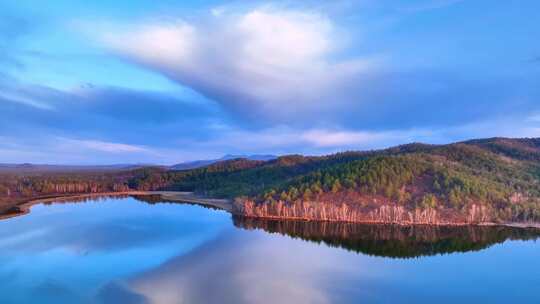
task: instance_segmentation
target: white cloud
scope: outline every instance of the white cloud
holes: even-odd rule
[[[320,113],[338,108],[345,98],[344,86],[360,73],[372,67],[374,61],[355,58],[351,60],[337,60],[337,53],[344,44],[341,33],[332,20],[318,13],[262,7],[238,14],[222,8],[211,11],[206,18],[190,23],[180,20],[164,22],[151,22],[135,25],[128,29],[124,26],[108,27],[100,38],[107,48],[121,55],[158,71],[181,84],[189,87],[235,110],[253,117],[261,117],[284,121],[289,120],[299,111]]]
[[[304,133],[301,138],[314,145],[320,147],[333,147],[348,146],[356,144],[363,144],[367,143],[371,141],[380,140],[388,135],[368,132],[337,131],[319,130],[313,130]]]
[[[108,142],[101,141],[95,140],[82,140],[68,139],[64,139],[64,144],[72,145],[76,147],[80,147],[103,152],[118,153],[148,152],[150,151],[146,148],[138,146],[120,143]]]
[[[240,51],[247,68],[279,68],[288,69],[293,68],[304,69],[308,65],[314,63],[322,64],[321,60],[333,47],[331,35],[333,27],[329,20],[318,15],[294,12],[273,12],[258,10],[254,10],[240,17],[231,28],[243,39]]]
[[[364,30],[361,23],[355,22],[355,27],[344,28],[323,9],[295,9],[264,6],[246,10],[235,6],[222,6],[210,10],[203,16],[193,16],[188,20],[160,18],[136,23],[98,26],[98,38],[105,48],[131,62],[137,63],[203,95],[237,114],[232,116],[247,126],[267,127],[281,125],[304,128],[325,128],[329,126],[352,129],[375,129],[380,128],[407,129],[471,123],[506,116],[505,107],[511,108],[511,112],[522,115],[529,101],[524,101],[521,106],[509,107],[515,94],[505,87],[514,87],[516,80],[509,78],[502,82],[489,77],[479,80],[460,77],[451,69],[417,66],[407,67],[407,62],[400,62],[402,48],[410,47],[408,43],[395,47],[381,46],[374,40],[362,39],[376,36],[369,32],[369,23]],[[423,1],[420,8],[438,7],[456,2],[444,0],[440,1]]]
[[[138,26],[132,33],[124,33],[121,37],[116,33],[107,33],[103,36],[104,42],[114,49],[124,53],[125,55],[134,57],[143,62],[159,66],[163,68],[180,68],[188,63],[197,52],[196,29],[180,20],[169,24],[151,24]]]

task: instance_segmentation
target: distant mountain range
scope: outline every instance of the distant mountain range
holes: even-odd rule
[[[236,159],[244,159],[261,161],[265,161],[272,160],[278,157],[274,155],[232,155],[228,154],[219,159],[207,160],[200,160],[185,162],[170,166],[169,169],[174,170],[188,170],[207,166],[218,162]]]
[[[57,172],[80,171],[103,171],[130,170],[145,167],[160,167],[171,170],[185,170],[194,169],[207,166],[216,163],[229,160],[238,159],[243,159],[265,161],[276,159],[278,156],[270,155],[234,155],[228,154],[219,159],[201,160],[191,161],[180,163],[170,166],[163,166],[151,164],[123,164],[101,165],[61,165],[39,164],[26,163],[18,164],[12,164],[0,163],[0,172],[8,172],[12,171],[21,172]]]
[[[0,172],[8,172],[12,171],[21,172],[58,172],[81,171],[105,171],[126,170],[130,170],[150,166],[152,165],[147,164],[124,164],[102,165],[60,165],[38,164],[25,163],[21,164],[0,164]]]

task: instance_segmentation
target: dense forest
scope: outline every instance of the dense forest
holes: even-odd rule
[[[234,199],[234,211],[238,214],[254,217],[281,218],[294,218],[312,220],[418,223],[533,222],[540,222],[540,139],[522,139],[492,138],[445,145],[410,144],[382,150],[359,152],[346,152],[323,156],[288,155],[267,161],[233,159],[190,170],[172,170],[162,167],[148,167],[129,170],[82,172],[22,173],[14,172],[0,173],[0,202],[20,201],[32,197],[78,193],[119,192],[130,190],[169,190],[192,191],[201,195]]]
[[[90,171],[78,172],[22,172],[10,171],[8,172],[0,172],[0,204],[6,205],[24,201],[33,198],[63,195],[68,194],[93,193],[116,192],[121,192],[129,190],[129,186],[126,182],[132,174],[131,172],[114,171],[106,172],[100,171],[88,172]]]

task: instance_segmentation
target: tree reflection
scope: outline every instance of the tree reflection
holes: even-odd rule
[[[502,243],[508,240],[526,240],[537,239],[540,235],[540,229],[527,229],[496,226],[404,226],[390,225],[377,225],[350,223],[278,220],[270,220],[233,216],[234,226],[249,230],[257,229],[323,244],[369,255],[396,258],[407,258],[483,250],[495,244]]]

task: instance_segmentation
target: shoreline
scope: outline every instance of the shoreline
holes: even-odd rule
[[[91,193],[78,194],[56,195],[33,198],[4,206],[2,206],[1,211],[0,220],[7,219],[23,215],[28,214],[32,206],[39,204],[47,203],[72,199],[78,199],[94,197],[106,196],[139,195],[147,195],[149,192],[141,191],[125,191],[121,192],[113,192]],[[11,214],[10,211],[14,211]]]
[[[235,213],[231,213],[235,216],[247,218],[264,220],[273,221],[310,222],[333,223],[363,224],[368,225],[390,225],[406,227],[415,226],[449,227],[483,226],[488,227],[494,227],[498,226],[515,228],[528,229],[534,228],[535,229],[540,229],[540,223],[529,223],[511,222],[503,223],[489,222],[469,223],[465,222],[453,223],[445,222],[447,223],[421,223],[399,222],[377,221],[357,221],[335,220],[317,220],[295,217],[287,217],[265,216],[263,217],[251,216]]]
[[[376,221],[353,221],[331,220],[312,220],[305,218],[277,217],[257,217],[240,214],[233,211],[233,205],[232,200],[226,199],[208,198],[195,195],[191,192],[167,191],[137,191],[132,191],[95,193],[59,195],[37,198],[33,198],[29,200],[5,206],[1,210],[0,220],[2,220],[24,215],[29,213],[32,206],[39,204],[66,200],[105,196],[122,196],[145,195],[158,195],[165,200],[181,203],[190,203],[219,209],[227,212],[234,216],[238,216],[264,220],[287,221],[322,222],[362,224],[368,225],[373,224],[404,226],[430,226],[453,227],[476,226],[501,226],[526,229],[531,228],[540,229],[540,223],[527,223],[513,222],[501,223],[491,222],[469,223],[443,223],[437,224],[429,223],[407,223]],[[9,213],[10,209],[14,212]]]
[[[160,195],[163,199],[167,200],[179,202],[185,202],[207,206],[217,208],[228,212],[233,214],[232,205],[232,201],[227,199],[208,198],[195,195],[191,192],[162,191],[152,191],[147,194]]]
[[[190,203],[213,207],[232,213],[232,203],[230,200],[199,197],[190,192],[162,191],[135,191],[110,192],[94,193],[56,195],[33,198],[27,200],[5,205],[0,208],[0,220],[8,219],[28,214],[33,206],[39,204],[55,202],[59,202],[72,199],[78,199],[96,197],[132,196],[137,195],[160,195],[163,199],[173,201],[180,203]]]

